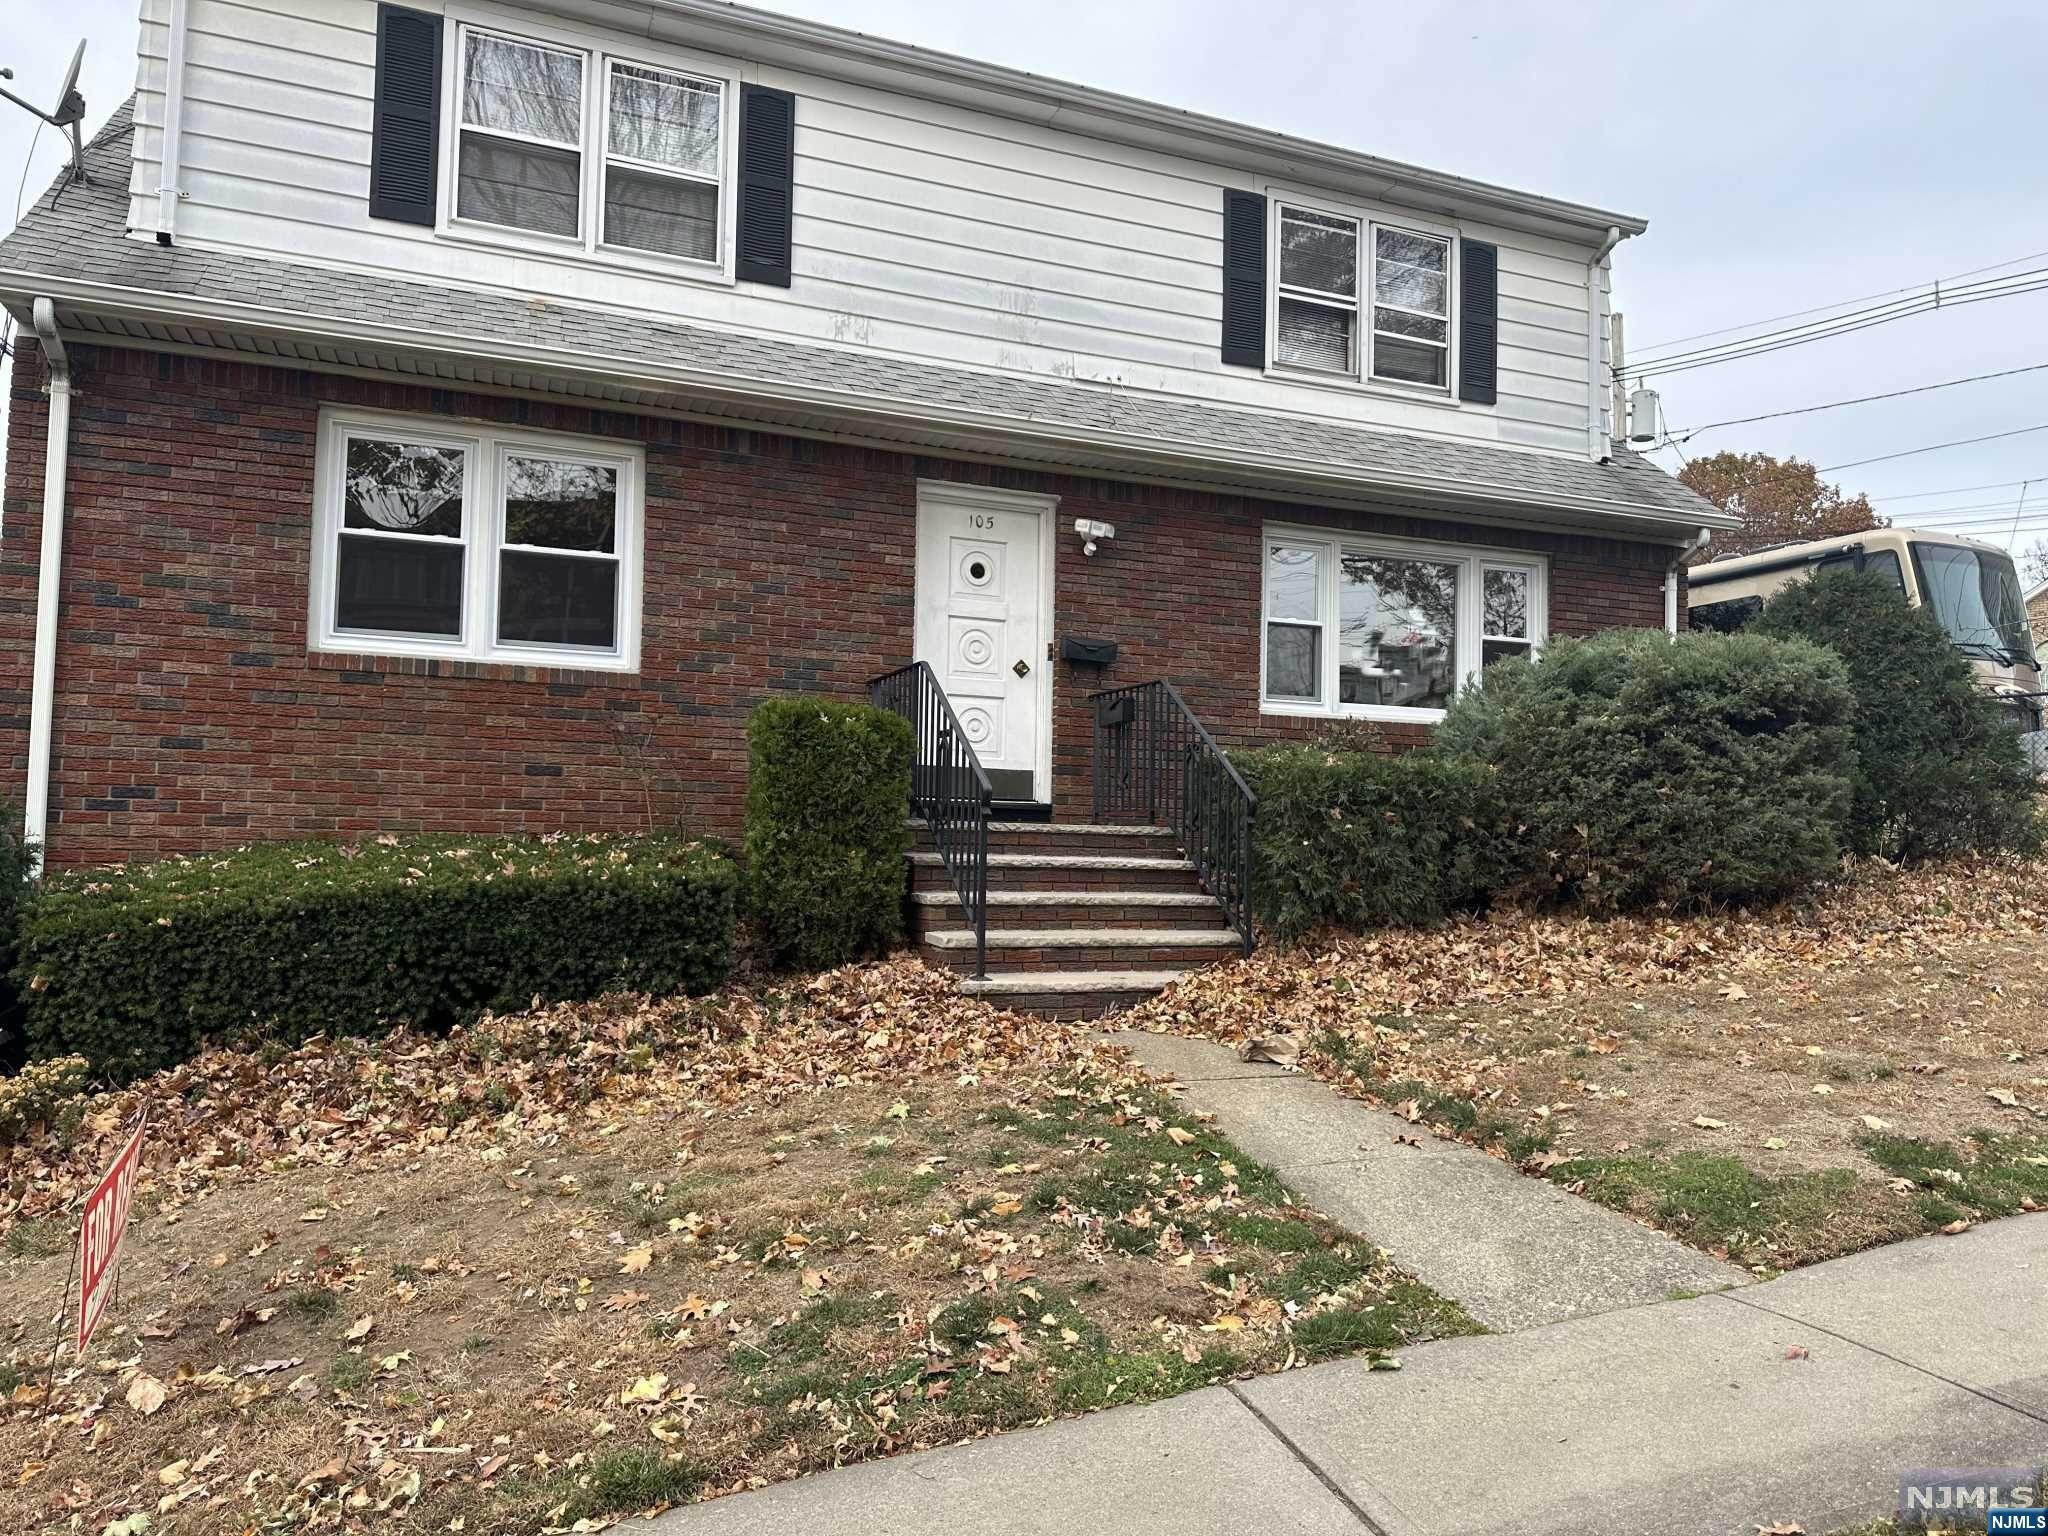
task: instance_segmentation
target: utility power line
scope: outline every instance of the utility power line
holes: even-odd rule
[[[1638,350],[1646,354],[1669,351],[1687,342],[1707,339],[1784,321],[1801,319],[1897,296],[1947,282],[1952,282],[2047,258],[2048,251],[2042,251],[1937,278],[1795,311],[1672,338],[1664,342],[1643,344]]]
[[[2038,425],[1979,436],[1971,438],[1938,443],[1819,468],[1818,473],[1832,473],[1839,470],[1883,462],[1956,447],[1965,446],[2048,430],[2048,422]]]
[[[2015,488],[2023,484],[2022,479],[2005,482],[1993,482],[1888,495],[1881,498],[1873,498],[1874,502],[1888,503],[1981,491]],[[2048,476],[2028,477],[2041,480]]]
[[[1632,379],[1672,374],[1768,354],[1886,324],[1918,314],[2031,293],[2048,287],[2048,266],[1944,289],[1937,285],[1929,291],[1795,327],[1649,361],[1626,364],[1619,376]]]
[[[1729,426],[1748,424],[1887,400],[1969,384],[2047,370],[2047,362],[1842,400],[1766,413],[1754,416],[1707,423],[1700,426],[1666,434],[1667,442],[1687,442],[1703,432]]]

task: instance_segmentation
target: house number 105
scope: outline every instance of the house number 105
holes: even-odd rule
[[[996,520],[993,514],[978,514],[971,514],[971,526],[978,530],[985,529],[992,530],[996,525]]]

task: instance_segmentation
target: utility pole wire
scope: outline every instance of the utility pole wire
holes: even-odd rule
[[[1667,441],[1686,442],[1703,432],[1729,426],[1748,424],[1892,399],[1974,383],[2048,370],[2047,362],[1854,398],[1766,413],[1750,417],[1711,422],[1692,428],[1666,433]]]
[[[1804,309],[1743,322],[1716,329],[1671,338],[1665,342],[1646,344],[1637,350],[1645,354],[1669,352],[1687,342],[1703,340],[1757,327],[1819,315],[1913,292],[1926,284],[1913,283]],[[1936,287],[1942,281],[1952,282],[2048,258],[2048,251],[2041,251],[1934,279]]]
[[[1914,315],[2048,289],[2048,268],[2038,268],[2001,278],[1989,279],[1954,290],[1922,294],[1781,331],[1652,361],[1631,363],[1623,370],[1624,376],[1633,379],[1671,374],[1767,354],[1885,324]]]
[[[1965,439],[1932,444],[1873,457],[1820,468],[1816,473],[1830,473],[1847,468],[1858,467],[1955,447],[1965,446],[2048,430],[2048,422],[2043,424]]]

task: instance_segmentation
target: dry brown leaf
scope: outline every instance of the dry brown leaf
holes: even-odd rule
[[[642,1244],[628,1250],[620,1259],[620,1272],[626,1274],[639,1274],[645,1272],[652,1263],[653,1249],[651,1244]]]
[[[163,1383],[153,1376],[139,1372],[128,1387],[125,1398],[128,1406],[145,1417],[153,1415],[163,1407],[167,1397],[167,1391]]]

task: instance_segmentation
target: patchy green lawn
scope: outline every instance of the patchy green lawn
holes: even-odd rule
[[[1132,1016],[1138,1026],[1236,1041],[1286,1030],[1303,1041],[1302,1065],[1343,1090],[1393,1107],[1419,1125],[1479,1145],[1528,1172],[1642,1219],[1710,1252],[1766,1272],[2048,1206],[2048,863],[2003,860],[1911,871],[1866,869],[1810,906],[1736,917],[1610,921],[1508,913],[1420,932],[1380,934],[1267,952],[1190,979]]]
[[[631,1512],[687,1502],[851,1461],[958,1440],[1343,1354],[1394,1361],[1406,1343],[1475,1328],[1462,1313],[1289,1195],[1277,1179],[1078,1030],[998,1015],[912,964],[851,970],[791,996],[553,1010],[436,1039],[315,1046],[266,1059],[224,1052],[88,1109],[73,1151],[52,1134],[6,1151],[9,1207],[0,1285],[13,1326],[0,1373],[11,1407],[0,1424],[0,1529],[93,1531],[142,1511],[156,1533],[593,1529]],[[85,1363],[62,1357],[46,1401],[47,1337],[70,1253],[50,1191],[71,1186],[142,1097],[162,1125],[125,1267],[122,1304]]]

